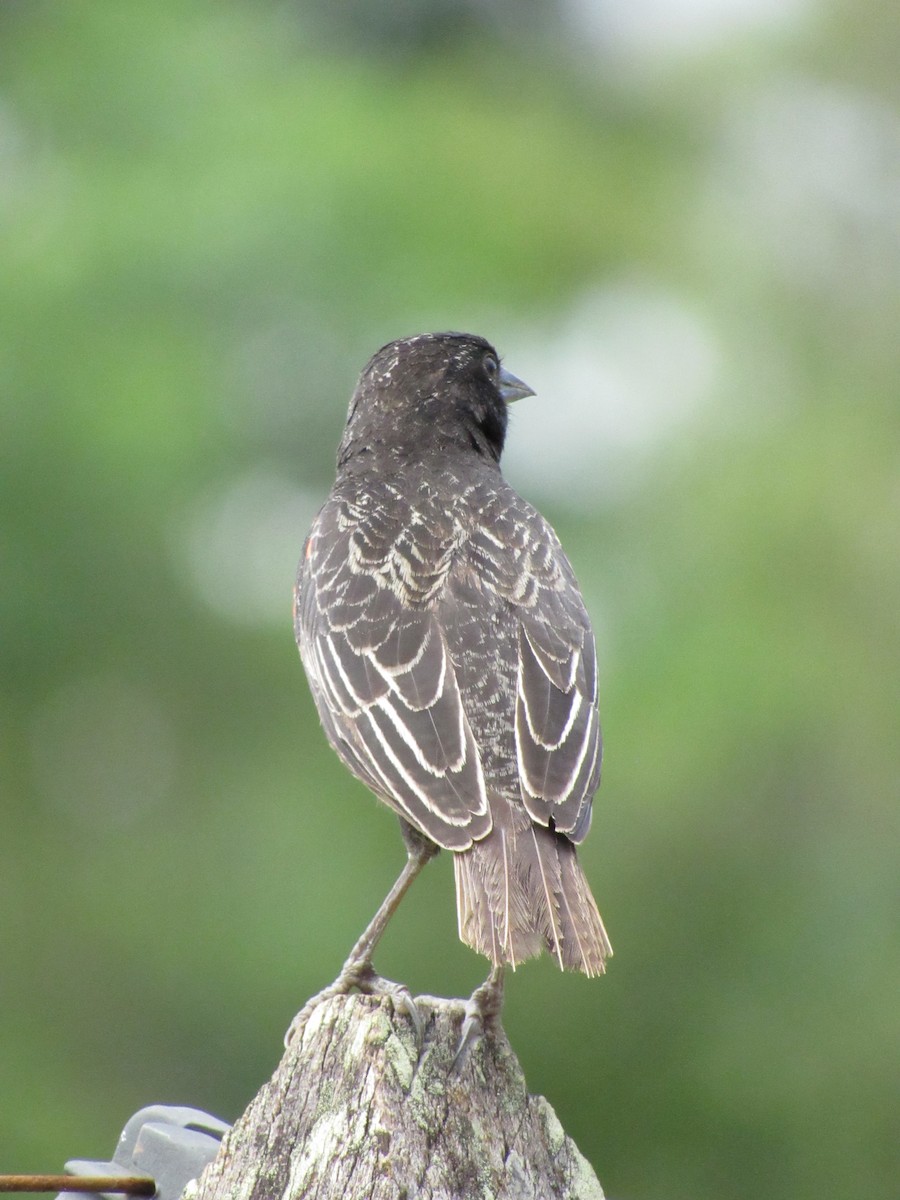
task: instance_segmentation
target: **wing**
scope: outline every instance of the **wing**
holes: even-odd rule
[[[580,842],[589,830],[592,799],[599,783],[602,747],[597,702],[596,652],[592,628],[572,569],[553,529],[531,506],[509,491],[502,508],[479,527],[471,546],[472,560],[482,582],[507,600],[517,621],[517,656],[515,718],[515,741],[521,798],[532,820],[567,834],[572,841]]]
[[[382,505],[357,510],[335,498],[319,514],[307,543],[297,588],[296,625],[298,642],[323,725],[337,752],[360,779],[416,828],[446,849],[463,850],[490,830],[491,820],[478,750],[463,709],[457,678],[440,628],[431,610],[415,606],[440,584],[441,556],[433,546],[420,544],[426,532],[400,520],[388,528]]]
[[[542,824],[553,826],[579,843],[589,831],[592,799],[599,783],[602,748],[597,701],[596,655],[593,636],[589,626],[577,644],[560,636],[557,628],[542,622],[525,621],[520,632],[516,714],[516,741],[523,801],[530,815]]]

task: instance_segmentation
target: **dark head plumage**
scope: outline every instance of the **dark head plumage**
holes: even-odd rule
[[[477,453],[498,462],[503,449],[508,419],[507,403],[533,393],[531,388],[502,368],[497,350],[484,338],[476,335],[449,332],[419,335],[390,342],[377,351],[364,368],[352,398],[337,461],[343,466],[359,455],[387,454],[396,459],[418,458],[430,453],[445,455],[460,450]]]

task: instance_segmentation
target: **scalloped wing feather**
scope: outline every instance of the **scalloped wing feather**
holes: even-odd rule
[[[490,830],[491,821],[479,751],[465,715],[456,675],[435,615],[427,609],[412,609],[390,584],[398,577],[383,570],[392,548],[378,552],[376,530],[350,522],[339,500],[327,503],[314,524],[302,565],[296,609],[298,641],[322,721],[336,749],[353,772],[410,823],[446,849],[463,850]],[[424,593],[434,586],[433,569],[413,584]],[[410,583],[409,569],[415,555],[406,550],[404,575]],[[359,575],[363,562],[370,574]]]

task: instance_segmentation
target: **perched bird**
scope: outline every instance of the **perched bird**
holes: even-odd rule
[[[508,485],[499,471],[510,402],[535,393],[502,366],[496,350],[480,336],[441,332],[402,339],[382,347],[365,366],[352,399],[338,454],[336,481],[306,540],[295,593],[295,631],[309,683],[327,737],[347,767],[399,816],[408,852],[408,863],[329,992],[351,988],[409,994],[375,975],[371,954],[388,921],[423,864],[442,847],[454,854],[459,936],[494,965],[488,981],[471,1000],[475,1022],[499,1011],[504,965],[514,966],[546,947],[562,967],[594,975],[602,972],[611,946],[574,849],[588,832],[601,761],[595,646],[591,625],[569,561],[549,523]]]

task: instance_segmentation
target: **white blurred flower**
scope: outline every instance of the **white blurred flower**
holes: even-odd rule
[[[709,206],[746,228],[780,274],[813,286],[834,286],[849,296],[897,289],[900,276],[900,116],[874,97],[797,78],[780,81],[750,96],[742,95],[724,119],[720,151],[714,170]]]
[[[326,496],[307,493],[274,472],[261,467],[200,496],[175,534],[176,555],[196,594],[210,608],[232,620],[247,624],[290,623],[292,588],[303,543],[314,516]]]
[[[584,39],[610,57],[626,60],[632,67],[650,66],[666,59],[686,59],[705,53],[738,36],[790,27],[807,15],[813,0],[567,0],[565,10],[580,39]]]
[[[505,362],[534,388],[538,395],[514,405],[504,464],[506,473],[527,494],[578,507],[611,497],[632,485],[687,423],[692,421],[711,394],[719,374],[721,354],[711,329],[680,297],[650,283],[625,280],[585,294],[557,328],[511,329],[502,342]]]

